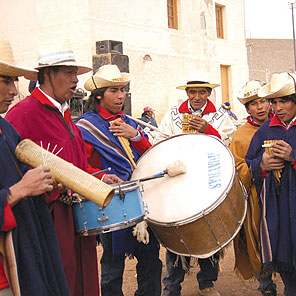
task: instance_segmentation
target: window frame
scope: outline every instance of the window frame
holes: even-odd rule
[[[215,8],[216,26],[216,32],[217,38],[224,39],[225,39],[224,30],[224,10],[225,6],[215,3]]]
[[[177,0],[167,0],[167,8],[168,24],[168,28],[169,28],[173,29],[178,30],[178,24],[177,7]],[[171,14],[172,11],[172,16]]]

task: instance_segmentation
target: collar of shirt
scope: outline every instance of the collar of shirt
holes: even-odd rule
[[[288,130],[289,127],[293,125],[296,120],[296,115],[290,122],[287,126],[284,122],[282,122],[287,128]]]
[[[193,109],[190,104],[190,102],[188,99],[188,108],[191,112],[193,114],[201,114],[205,109],[207,105],[207,101],[206,103],[203,107],[197,110],[193,110]]]
[[[120,117],[124,118],[125,116],[123,112],[121,111],[115,114],[111,114],[111,113],[101,106],[99,105],[98,111],[99,115],[101,115],[103,119],[105,119],[109,121],[115,120],[116,118]]]
[[[286,128],[287,129],[288,129],[292,126],[295,125],[296,120],[296,116],[292,119],[288,125],[284,122],[279,119],[277,115],[274,115],[269,124],[271,126],[282,126]]]
[[[69,107],[69,106],[66,101],[62,104],[61,104],[57,101],[48,95],[44,92],[38,87],[38,89],[39,89],[41,93],[43,93],[54,106],[62,113],[63,117],[64,117],[65,112]]]

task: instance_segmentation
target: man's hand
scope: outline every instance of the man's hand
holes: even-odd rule
[[[109,128],[112,133],[116,136],[121,136],[128,139],[133,138],[137,136],[138,132],[136,129],[129,125],[124,122],[120,121],[115,121]]]
[[[9,204],[13,205],[23,198],[29,196],[36,196],[53,190],[53,186],[54,182],[52,175],[49,168],[43,166],[39,166],[39,167],[29,170],[23,177],[19,182],[10,187],[10,191],[11,193],[8,200]]]
[[[285,161],[284,160],[277,157],[273,154],[269,154],[266,152],[264,152],[262,158],[261,169],[264,171],[269,171],[279,169],[283,169],[285,165]]]
[[[204,133],[204,132],[207,128],[208,127],[208,123],[205,119],[196,117],[195,118],[191,118],[189,121],[189,126],[196,130],[200,133]]]
[[[103,182],[111,184],[109,183],[118,183],[123,181],[120,178],[114,174],[105,174],[103,178]]]
[[[276,157],[281,159],[284,160],[289,161],[293,161],[293,160],[290,155],[292,150],[292,148],[289,144],[282,140],[281,140],[277,142],[273,144],[272,143],[272,148],[271,148],[273,153]]]

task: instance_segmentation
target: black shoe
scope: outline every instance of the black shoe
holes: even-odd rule
[[[261,294],[267,296],[275,296],[277,295],[276,288],[272,286],[273,287],[268,287],[262,290],[261,289]]]

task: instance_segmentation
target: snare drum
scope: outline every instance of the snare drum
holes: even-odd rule
[[[115,190],[115,194],[109,204],[104,208],[103,208],[92,202],[83,198],[78,198],[73,204],[73,208],[76,230],[79,234],[84,236],[100,234],[122,229],[132,226],[144,219],[145,215],[145,209],[142,196],[142,185],[138,182],[127,182],[125,185],[125,183],[113,185]]]
[[[246,191],[240,180],[236,171],[234,159],[229,149],[217,137],[200,134],[180,134],[164,140],[153,146],[144,153],[138,161],[132,176],[133,181],[162,171],[171,163],[180,160],[186,166],[186,173],[173,177],[165,176],[161,178],[144,182],[144,201],[148,208],[147,221],[161,243],[172,252],[182,255],[206,258],[212,255],[229,243],[235,236],[241,228],[247,209]]]

